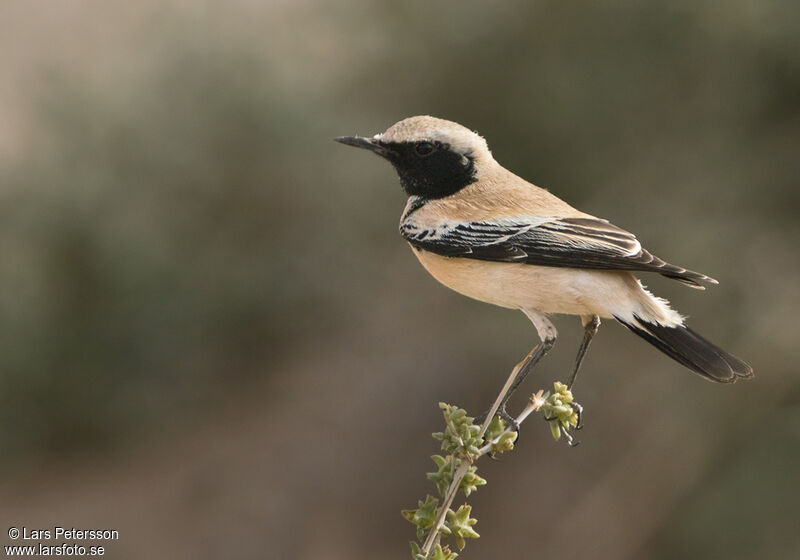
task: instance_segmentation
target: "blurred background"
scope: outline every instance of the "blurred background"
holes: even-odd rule
[[[701,293],[653,275],[643,281],[689,316],[692,327],[754,365],[757,379],[727,387],[706,383],[617,325],[607,321],[592,346],[575,390],[587,410],[579,448],[553,442],[545,423],[526,423],[517,451],[479,468],[489,483],[470,499],[482,538],[469,544],[461,558],[657,559],[800,558],[800,350],[797,314],[800,309],[800,55],[800,4],[787,1],[568,2],[337,2],[232,0],[227,2],[0,2],[0,440],[0,541],[9,526],[117,528],[120,540],[107,543],[107,558],[407,558],[413,528],[398,513],[435,489],[424,477],[437,446],[429,434],[440,429],[439,400],[459,404],[476,415],[490,405],[510,369],[537,341],[524,315],[464,299],[427,277],[396,230],[405,200],[391,167],[373,156],[331,142],[339,134],[375,134],[408,115],[430,114],[460,122],[484,134],[500,163],[583,209],[636,233],[650,250],[669,261],[716,277],[721,284]],[[575,318],[556,318],[560,341],[513,402],[568,375],[582,331]]]

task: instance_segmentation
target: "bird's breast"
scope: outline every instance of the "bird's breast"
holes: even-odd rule
[[[548,289],[546,283],[534,269],[542,268],[529,265],[483,261],[474,259],[441,256],[412,246],[413,251],[425,269],[438,281],[449,288],[471,298],[503,307],[516,309],[532,303],[534,308],[540,308],[531,293]]]
[[[546,313],[581,315],[595,314],[608,319],[617,307],[628,305],[628,299],[638,287],[634,277],[626,272],[550,267],[516,263],[496,262],[473,259],[441,256],[412,246],[413,251],[425,269],[438,281],[449,288],[470,298],[507,308],[518,309],[531,309]]]

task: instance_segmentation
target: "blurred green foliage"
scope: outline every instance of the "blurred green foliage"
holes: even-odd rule
[[[309,229],[303,213],[315,210],[314,191],[297,187],[291,141],[301,119],[270,96],[263,79],[236,80],[247,57],[240,55],[177,57],[140,86],[135,106],[128,105],[131,93],[113,90],[89,91],[66,75],[50,77],[36,102],[45,137],[5,171],[0,235],[5,245],[2,275],[5,295],[0,302],[0,372],[3,422],[0,431],[6,460],[18,452],[74,450],[84,445],[107,444],[138,425],[171,416],[170,408],[206,402],[219,386],[268,368],[288,340],[312,335],[329,319],[328,289],[317,275],[309,246],[320,248],[323,229]]]

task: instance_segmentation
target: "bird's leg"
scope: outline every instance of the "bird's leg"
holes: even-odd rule
[[[542,342],[532,349],[513,369],[499,395],[490,409],[476,418],[477,423],[481,423],[496,414],[513,426],[515,431],[519,432],[519,427],[514,418],[505,410],[505,406],[511,395],[524,380],[536,364],[554,345],[557,335],[556,329],[544,315],[534,311],[524,311],[534,324]]]
[[[582,316],[582,321],[584,328],[584,336],[577,354],[574,369],[569,379],[567,387],[571,390],[574,384],[577,375],[592,339],[599,329],[600,319],[598,315]],[[571,405],[577,414],[577,423],[574,429],[579,430],[583,427],[582,422],[582,417],[583,407],[576,401],[572,401]],[[570,446],[577,445],[577,443],[573,444],[572,438],[569,438]]]
[[[515,391],[542,357],[552,348],[556,340],[557,332],[553,324],[543,314],[533,311],[527,311],[523,310],[533,323],[542,342],[532,351],[527,355],[514,380],[505,394],[500,403],[499,409],[502,415],[506,415],[505,406],[507,402]]]
[[[574,384],[576,377],[584,359],[587,350],[594,336],[598,331],[600,324],[600,318],[596,315],[581,317],[584,327],[584,335],[577,354],[574,368],[567,385],[570,390]]]
[[[492,407],[487,411],[481,414],[475,418],[475,422],[482,425],[489,415],[497,415],[508,423],[515,431],[519,433],[519,426],[515,418],[506,411],[505,405],[513,392],[519,386],[535,364],[544,356],[553,344],[555,338],[544,341],[535,347],[514,367],[505,384]]]
[[[555,337],[550,338],[546,338],[530,352],[522,362],[522,367],[520,368],[508,390],[501,401],[499,410],[501,415],[504,419],[508,420],[507,416],[509,416],[505,409],[505,405],[515,391],[543,356],[551,349],[555,342]]]
[[[524,380],[536,364],[554,345],[557,335],[557,331],[551,322],[541,313],[534,311],[522,310],[534,324],[541,340],[540,344],[535,347],[513,369],[500,393],[489,411],[477,417],[476,421],[483,424],[484,430],[493,416],[497,414],[511,425],[515,431],[519,434],[519,426],[515,419],[506,411],[505,405],[515,390]]]
[[[539,349],[539,345],[533,349],[513,368],[500,393],[490,409],[476,417],[474,421],[479,424],[483,424],[490,414],[493,416],[497,413],[501,418],[514,426],[515,430],[518,430],[515,419],[505,411],[503,406],[501,411],[501,405],[504,404],[504,397],[512,386],[515,385],[520,372],[527,367],[529,363]]]

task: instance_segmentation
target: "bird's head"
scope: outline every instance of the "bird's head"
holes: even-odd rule
[[[338,137],[337,141],[347,145],[368,149],[388,160],[395,168],[400,178],[403,188],[409,196],[418,196],[431,199],[441,198],[453,194],[477,180],[481,170],[494,163],[486,142],[480,135],[457,123],[428,116],[415,116],[399,121],[384,132],[370,137]]]

